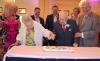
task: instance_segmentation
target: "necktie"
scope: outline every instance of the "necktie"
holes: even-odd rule
[[[62,26],[63,31],[65,32],[66,28],[66,25],[64,23]]]
[[[87,15],[86,14],[83,18],[82,24],[84,24],[87,19]]]

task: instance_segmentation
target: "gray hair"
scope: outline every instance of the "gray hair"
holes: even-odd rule
[[[32,16],[26,15],[22,17],[22,22],[24,23],[28,22],[32,22],[34,20],[30,17]]]
[[[79,4],[80,9],[82,7],[91,7],[91,5],[89,1],[87,0],[81,0]]]
[[[64,11],[63,11],[59,13],[59,20],[62,18],[66,18],[67,20],[68,14],[68,13]]]

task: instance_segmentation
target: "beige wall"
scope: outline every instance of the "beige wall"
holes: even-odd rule
[[[61,11],[68,10],[71,12],[74,7],[78,7],[78,4],[80,0],[57,0],[57,4],[59,7],[59,8]]]
[[[0,0],[0,7],[3,7],[6,1],[15,1],[15,2],[18,6],[20,8],[26,8],[26,14],[29,14],[30,15],[34,13],[34,8],[39,6],[39,0]],[[18,14],[21,15],[26,15],[24,14]]]
[[[71,14],[73,8],[78,6],[78,5],[80,1],[81,0],[40,0],[39,4],[40,2],[40,5],[39,5],[42,10],[43,8],[41,15],[43,15],[44,18],[46,18],[46,16],[52,12],[51,10],[51,6],[54,5],[58,5],[60,10],[64,11],[65,10],[69,10]],[[100,14],[100,2],[97,3],[93,5],[91,6],[93,6],[92,9],[95,13]],[[50,3],[50,1],[51,1],[51,2]]]
[[[26,13],[30,15],[34,13],[34,8],[39,6],[39,0],[16,0],[15,2],[18,6],[20,8],[26,8]],[[23,15],[25,15],[24,13]]]
[[[58,5],[60,10],[70,10],[68,11],[72,12],[72,9],[75,7],[77,7],[80,0],[15,0],[15,2],[18,6],[20,8],[26,8],[27,14],[31,14],[30,15],[34,13],[33,9],[34,11],[34,7],[35,7],[39,6],[41,9],[41,16],[45,18],[46,18],[48,14],[52,13],[51,8],[53,5]],[[93,5],[93,11],[99,14],[100,14],[100,2],[96,3],[98,4]],[[0,0],[0,7],[3,6],[5,1],[9,1],[7,0]],[[21,14],[24,15],[26,14]]]
[[[56,0],[39,0],[39,6],[41,9],[41,16],[45,18],[43,19],[46,19],[47,15],[51,13],[51,9],[52,5],[56,5]]]

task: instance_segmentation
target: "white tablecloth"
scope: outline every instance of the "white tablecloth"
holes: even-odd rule
[[[51,59],[49,58],[56,59],[100,59],[100,48],[98,47],[67,47],[72,49],[75,51],[73,52],[67,52],[63,51],[65,52],[58,52],[60,51],[56,52],[48,51],[50,52],[46,51],[44,51],[43,47],[35,46],[16,46],[12,48],[5,54],[3,61],[5,61],[5,58],[8,57],[17,57],[32,58],[36,58],[49,59],[47,58]]]

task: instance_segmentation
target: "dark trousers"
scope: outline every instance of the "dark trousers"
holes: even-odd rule
[[[56,41],[54,40],[44,40],[43,42],[43,46],[56,46]]]

